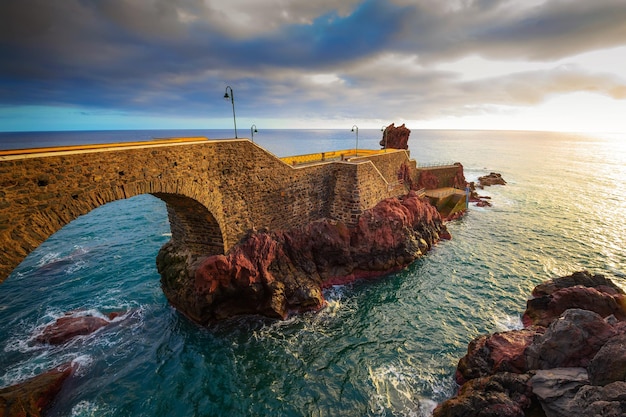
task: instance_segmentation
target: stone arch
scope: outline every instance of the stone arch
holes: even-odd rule
[[[177,246],[183,247],[194,255],[203,255],[201,256],[224,254],[225,250],[222,230],[215,216],[210,212],[208,208],[193,198],[177,194],[162,193],[151,193],[166,203],[172,237],[172,243]]]
[[[35,249],[55,233],[74,220],[107,203],[144,194],[152,194],[166,203],[172,236],[172,241],[187,246],[192,254],[224,254],[224,241],[219,223],[211,212],[194,198],[174,193],[185,189],[194,195],[191,189],[178,182],[162,182],[158,180],[96,188],[91,191],[59,196],[47,202],[46,207],[34,208],[18,214],[7,230],[0,230],[0,282],[4,281],[19,264]]]

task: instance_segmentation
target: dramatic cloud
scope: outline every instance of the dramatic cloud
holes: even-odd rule
[[[559,95],[586,91],[616,101],[626,101],[626,81],[622,72],[606,67],[588,66],[577,58],[589,52],[616,49],[619,62],[626,60],[626,3],[622,0],[473,1],[391,0],[308,1],[284,0],[145,0],[3,0],[0,4],[0,110],[22,108],[68,107],[92,111],[110,110],[124,114],[186,119],[208,117],[216,120],[229,116],[221,99],[226,84],[234,87],[241,114],[269,120],[315,119],[320,120],[424,120],[483,111],[490,106],[533,106]],[[483,65],[485,76],[468,77],[462,64],[471,58]],[[520,62],[537,63],[533,70],[515,69]],[[489,63],[501,69],[494,75]]]

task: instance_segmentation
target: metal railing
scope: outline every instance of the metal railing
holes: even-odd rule
[[[437,162],[420,163],[417,168],[433,168],[440,167],[455,166],[456,162],[444,161],[445,162],[439,161]]]

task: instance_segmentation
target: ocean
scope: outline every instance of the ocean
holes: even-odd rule
[[[405,269],[380,278],[327,289],[325,294],[328,304],[323,310],[279,321],[244,316],[204,328],[191,323],[168,304],[162,292],[155,264],[157,250],[171,238],[165,204],[149,194],[110,203],[77,219],[55,234],[25,259],[0,288],[0,387],[11,385],[65,362],[78,364],[77,374],[66,382],[48,416],[429,416],[436,404],[455,394],[454,371],[470,340],[483,333],[519,328],[526,301],[536,283],[583,269],[606,275],[626,290],[626,134],[583,134],[538,132],[413,130],[409,141],[411,156],[421,164],[461,162],[470,181],[493,171],[502,174],[508,185],[489,187],[479,193],[491,197],[492,207],[471,207],[465,216],[447,224],[454,239],[440,242],[431,252]],[[115,142],[177,136],[233,137],[232,130],[216,131],[163,131],[0,133],[0,148]],[[348,130],[260,130],[253,139],[278,157],[355,147],[357,134]],[[33,341],[42,328],[65,313],[97,315],[114,311],[125,312],[109,327],[61,346],[40,345]],[[361,129],[358,148],[378,149],[381,131]],[[239,137],[249,137],[248,131],[239,131]]]

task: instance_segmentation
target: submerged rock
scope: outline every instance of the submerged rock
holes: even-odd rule
[[[226,254],[194,259],[171,242],[162,247],[157,258],[157,266],[161,274],[164,293],[173,305],[193,320],[202,324],[240,314],[260,314],[271,317],[284,318],[290,313],[319,309],[325,304],[321,291],[323,287],[360,278],[379,276],[405,267],[424,254],[441,238],[449,236],[438,212],[434,207],[412,192],[402,198],[391,198],[384,200],[361,215],[355,227],[348,227],[342,222],[322,220],[311,223],[305,227],[287,230],[253,232]]]
[[[71,364],[65,364],[54,369],[29,379],[21,383],[15,385],[0,389],[0,416],[15,417],[37,417],[42,415],[61,389],[64,381],[71,376],[74,370]]]
[[[54,322],[44,328],[41,333],[34,339],[40,343],[46,343],[54,345],[58,345],[63,344],[77,336],[86,335],[90,334],[103,327],[109,325],[114,318],[122,314],[118,312],[114,312],[109,314],[106,318],[90,315],[85,315],[73,313],[66,313],[66,315],[59,318]]]

